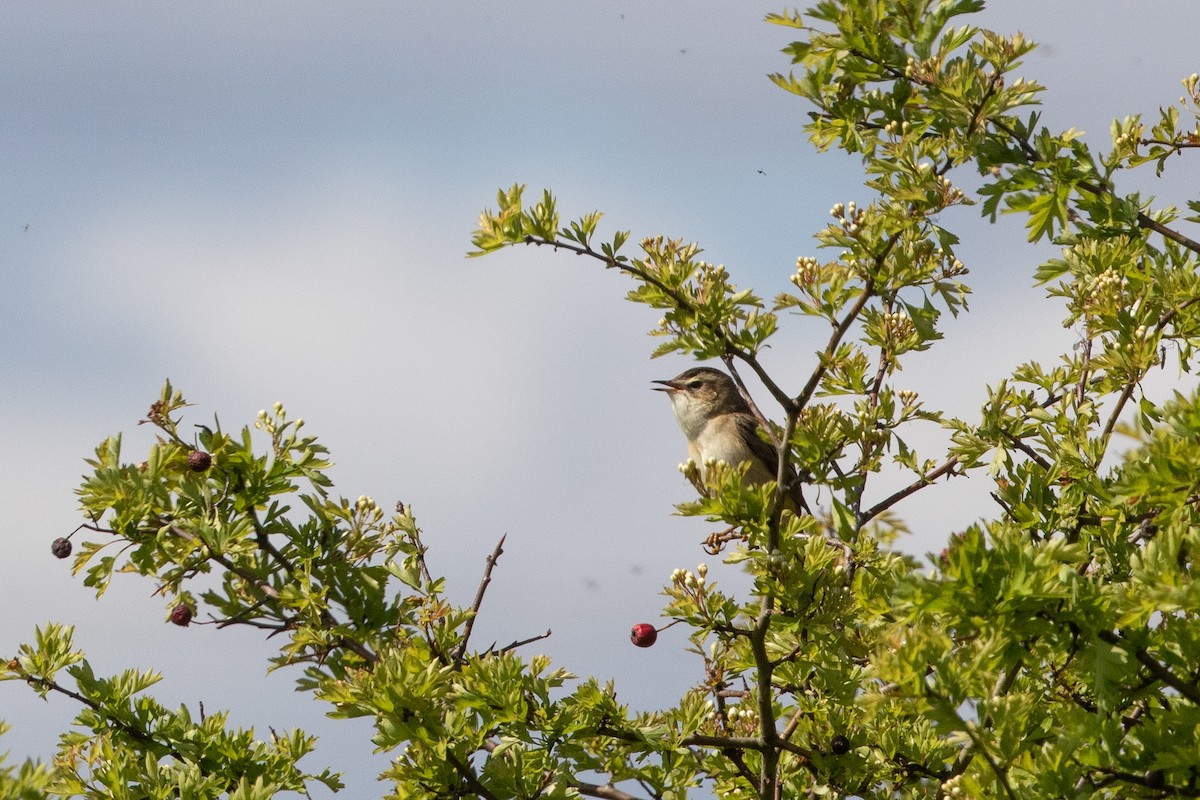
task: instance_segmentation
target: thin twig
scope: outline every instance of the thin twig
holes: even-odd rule
[[[844,317],[834,328],[824,350],[824,356],[817,365],[801,393],[792,401],[796,407],[801,408],[806,406],[816,391],[841,340],[862,311],[871,297],[875,296],[873,278],[868,276],[865,281],[860,295]],[[888,256],[899,240],[899,234],[893,234],[889,238],[882,251],[873,259],[877,265],[881,264]]]
[[[635,796],[627,793],[617,788],[611,784],[600,785],[583,782],[573,782],[571,785],[582,795],[600,798],[603,800],[640,800]]]
[[[277,591],[263,580],[237,565],[222,554],[211,550],[208,557],[229,571],[246,581],[261,593],[261,601],[268,603],[276,614],[283,616],[279,603]],[[345,636],[340,636],[335,644],[357,654],[366,662],[373,665],[378,661],[378,656],[363,644]],[[320,617],[326,628],[331,630],[341,625],[333,614],[326,609],[321,612]]]
[[[957,456],[953,456],[935,469],[912,483],[885,498],[860,515],[858,523],[859,527],[900,501],[945,475],[952,475],[962,474],[954,471],[958,464]]]
[[[1151,145],[1155,144],[1170,147],[1177,150],[1196,147],[1200,147],[1200,142],[1190,141],[1175,141],[1150,138],[1143,138],[1138,141],[1143,145]]]
[[[445,758],[455,769],[473,793],[488,800],[500,800],[488,788],[481,783],[473,768],[456,756],[452,750],[446,749]]]
[[[578,255],[589,256],[604,263],[606,267],[615,268],[639,279],[661,291],[673,300],[679,308],[695,312],[695,306],[684,294],[662,282],[648,272],[640,268],[632,261],[619,261],[594,250],[589,247],[562,241],[541,239],[531,235],[524,238],[524,243],[539,246],[548,246],[565,249]],[[786,409],[791,407],[792,402],[788,395],[775,383],[758,361],[754,353],[734,345],[720,329],[707,325],[710,331],[724,342],[726,352],[745,362],[756,374],[770,394]]]
[[[52,680],[28,673],[18,667],[14,670],[27,682],[61,694],[78,702],[101,715],[107,723],[146,745],[160,748],[175,758],[180,760],[184,758],[171,743],[157,740],[148,733],[111,714],[99,704],[84,695],[64,687]]]
[[[552,629],[547,629],[544,633],[521,640],[515,641],[501,648],[497,652],[507,652],[533,642],[545,639],[552,635]]]
[[[1040,468],[1047,471],[1051,469],[1052,465],[1043,457],[1021,439],[1005,431],[1004,435],[1010,444],[1029,458]]]
[[[1158,233],[1168,239],[1196,253],[1200,253],[1200,243],[1158,222],[1145,213],[1139,210],[1136,217],[1138,226]],[[1013,140],[1029,160],[1035,162],[1041,160],[1036,150],[1027,140],[1020,138],[1004,117],[992,117],[989,122]],[[1116,192],[1106,187],[1082,179],[1073,185],[1093,195],[1116,197]]]
[[[465,654],[471,634],[488,586],[490,584],[492,571],[502,553],[507,534],[503,534],[500,538],[492,553],[487,557],[485,568],[467,619],[465,624],[461,641],[453,653],[454,660],[460,662]]]
[[[747,403],[762,429],[768,433],[774,447],[779,448],[780,441],[768,419],[760,410],[738,372],[734,363],[734,356],[726,354],[721,357],[729,371],[743,398]]]
[[[1136,378],[1127,382],[1118,398],[1111,414],[1106,424],[1102,434],[1102,439],[1106,441],[1111,435],[1116,426],[1120,415],[1129,400],[1140,384],[1140,378]]]
[[[1156,678],[1177,691],[1193,703],[1200,705],[1200,690],[1195,683],[1190,683],[1176,675],[1161,662],[1151,656],[1145,648],[1138,647],[1121,635],[1108,631],[1100,631],[1096,634],[1102,641],[1133,654],[1138,661]]]
[[[290,561],[281,553],[269,539],[269,534],[261,522],[254,508],[250,508],[248,514],[256,534],[256,541],[259,547],[266,553],[276,560],[289,576],[294,579],[295,575],[294,568]]]

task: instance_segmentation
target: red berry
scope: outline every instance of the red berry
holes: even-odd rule
[[[191,608],[185,604],[179,604],[172,609],[169,619],[171,623],[183,627],[188,626],[193,617],[193,612]]]
[[[72,544],[68,538],[59,537],[52,542],[51,549],[53,555],[60,559],[64,559],[70,556],[72,552]]]
[[[639,623],[632,626],[630,637],[632,643],[637,646],[643,648],[652,646],[656,642],[657,636],[657,631],[653,625],[646,623]]]
[[[212,456],[207,452],[200,450],[193,450],[189,452],[187,460],[189,469],[195,472],[202,472],[206,470],[211,466],[212,460]]]

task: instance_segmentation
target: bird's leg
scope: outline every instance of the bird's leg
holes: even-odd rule
[[[748,541],[748,535],[741,531],[738,526],[730,526],[729,528],[710,534],[704,541],[702,545],[706,552],[712,555],[716,555],[720,553],[728,542],[736,540],[741,541]]]

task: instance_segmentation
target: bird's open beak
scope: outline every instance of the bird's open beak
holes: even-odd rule
[[[651,383],[661,384],[661,386],[650,387],[653,389],[651,390],[669,392],[677,391],[679,387],[672,381],[668,380],[656,380]]]

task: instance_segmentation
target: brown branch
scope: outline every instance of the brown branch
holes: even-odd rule
[[[861,526],[900,501],[947,474],[952,476],[962,474],[954,471],[958,465],[958,460],[957,456],[953,456],[931,472],[882,500],[860,515],[857,525]]]
[[[148,733],[113,715],[98,703],[80,693],[66,688],[52,680],[31,674],[17,666],[10,664],[9,667],[29,683],[71,698],[101,715],[106,723],[144,744],[162,749],[181,762],[185,758],[168,742],[159,741]]]
[[[282,618],[283,614],[279,605],[278,592],[263,580],[237,565],[222,554],[209,549],[209,558],[234,574],[246,581],[261,593],[260,601],[270,605],[272,609]],[[339,636],[334,645],[342,647],[356,654],[369,664],[374,665],[378,660],[378,656],[361,643],[344,636]],[[322,623],[330,630],[341,625],[329,610],[323,610],[320,615]]]
[[[521,640],[515,641],[501,648],[497,652],[507,652],[530,643],[547,638],[552,635],[551,629],[547,629],[544,633],[540,634]]]
[[[256,629],[272,631],[266,638],[271,638],[278,634],[294,628],[294,622],[290,620],[283,621],[276,623],[268,623],[250,619],[241,618],[237,616],[221,619],[214,616],[212,619],[219,629],[235,625],[245,625]],[[193,625],[197,623],[193,619]],[[247,609],[248,612],[253,609]]]
[[[474,794],[487,800],[498,800],[500,799],[482,784],[471,766],[459,759],[452,750],[447,749],[445,755],[446,760],[451,764]]]
[[[795,712],[780,736],[781,740],[785,741],[789,741],[797,728],[804,711],[803,705],[798,705]],[[793,650],[793,653],[798,652]]]
[[[678,742],[684,746],[699,746],[726,749],[749,750],[760,751],[770,748],[760,737],[719,736],[698,733],[681,738]],[[595,731],[597,735],[622,741],[640,743],[645,741],[645,737],[633,731],[614,727],[602,723],[598,725]]]
[[[758,407],[738,372],[734,363],[734,357],[728,354],[721,357],[723,362],[728,369],[743,398],[747,403],[760,426],[768,435],[776,448],[780,447],[780,441],[768,419]]]
[[[763,594],[758,617],[749,637],[758,685],[757,702],[761,737],[755,740],[761,753],[761,769],[759,777],[759,797],[765,800],[772,800],[777,796],[779,752],[768,744],[778,741],[772,699],[772,678],[774,666],[766,650],[766,638],[774,605],[772,594]],[[771,524],[770,529],[778,536],[778,524]]]
[[[859,297],[843,319],[836,325],[824,350],[824,356],[815,368],[806,385],[797,397],[792,401],[797,407],[802,408],[807,405],[817,388],[821,379],[828,368],[828,361],[833,355],[839,343],[873,294],[873,288],[872,281],[868,280]],[[894,235],[887,246],[889,251],[897,239]]]
[[[874,281],[872,277],[867,277],[859,297],[841,321],[836,324],[825,347],[823,356],[800,394],[792,401],[797,408],[804,408],[811,399],[819,385],[821,379],[828,368],[828,363],[834,354],[841,340],[874,294]],[[873,259],[877,265],[884,261],[899,241],[899,234],[893,234],[889,238],[882,251]]]
[[[1141,138],[1138,142],[1143,145],[1160,145],[1169,147],[1177,150],[1196,147],[1200,147],[1200,141],[1179,141],[1165,140],[1150,138]],[[1190,137],[1196,134],[1189,134]]]
[[[487,557],[484,571],[470,610],[470,615],[465,623],[461,642],[455,649],[453,656],[454,660],[461,663],[463,657],[466,651],[471,634],[488,586],[490,584],[492,571],[502,553],[507,534],[503,534],[500,538],[492,553]]]
[[[262,596],[260,602],[269,602],[274,605],[278,600],[278,592],[262,579],[245,569],[238,566],[224,555],[211,549],[206,542],[205,546],[209,551],[209,559],[217,563],[230,572],[240,577],[259,591]]]
[[[1006,770],[980,745],[978,750],[993,772],[1003,788],[1007,796],[1012,800],[1016,800],[1016,796],[1008,778]],[[973,742],[977,742],[976,736],[968,725],[967,732]]]
[[[879,359],[876,373],[873,379],[871,388],[868,393],[872,410],[878,407],[879,395],[889,364],[893,363],[892,359],[886,355],[884,350],[881,346],[879,353]]]
[[[1138,211],[1137,218],[1139,226],[1156,232],[1168,239],[1196,253],[1200,253],[1200,243],[1158,222],[1142,211]],[[1089,184],[1080,182],[1079,186],[1090,191],[1095,191],[1097,187],[1093,187]]]
[[[1004,435],[1009,444],[1024,454],[1039,467],[1048,472],[1052,466],[1045,458],[1038,453],[1023,440],[1005,431]]]
[[[724,749],[731,748],[733,749],[763,751],[770,749],[759,737],[716,736],[703,734],[694,734],[680,739],[680,743],[686,746],[700,746]]]
[[[1194,704],[1200,705],[1200,688],[1194,683],[1190,683],[1171,672],[1163,663],[1151,656],[1145,648],[1136,646],[1122,635],[1108,631],[1098,631],[1097,637],[1108,644],[1118,647],[1133,655],[1153,676],[1178,692]]]
[[[1119,417],[1125,406],[1133,394],[1140,384],[1140,378],[1136,378],[1127,382],[1124,386],[1117,400],[1115,407],[1106,424],[1102,433],[1102,439],[1107,440],[1111,435],[1117,424]]]
[[[627,793],[610,784],[599,785],[578,781],[571,783],[571,786],[577,790],[582,795],[600,798],[603,800],[640,800],[635,796]]]
[[[1145,213],[1139,210],[1136,217],[1138,226],[1155,232],[1193,252],[1200,253],[1200,243],[1158,222]],[[1003,117],[989,118],[989,122],[1013,140],[1029,160],[1034,161],[1040,160],[1036,150],[1027,140],[1020,138]],[[1073,185],[1094,196],[1103,196],[1116,197],[1115,192],[1107,187],[1081,179]]]
[[[1141,774],[1137,774],[1105,768],[1091,768],[1106,778],[1097,782],[1099,786],[1106,787],[1120,781],[1154,790],[1152,797],[1186,797],[1191,798],[1200,797],[1200,790],[1194,785],[1185,786],[1179,785],[1168,785],[1162,779],[1162,771],[1152,770]],[[1076,759],[1071,759],[1081,767],[1085,766]]]
[[[253,507],[249,509],[248,514],[256,534],[256,542],[261,549],[279,563],[289,577],[294,579],[295,573],[293,565],[275,546],[269,539],[269,534],[258,517],[256,510]]]
[[[789,412],[795,408],[799,408],[791,398],[773,380],[759,362],[754,353],[736,348],[730,348],[731,353],[749,366],[774,398],[784,410]]]
[[[1136,379],[1131,380],[1124,385],[1118,398],[1117,403],[1104,428],[1102,436],[1106,440],[1116,427],[1120,414],[1140,384],[1140,380],[1144,375]],[[1190,306],[1200,301],[1200,297],[1193,297],[1174,308],[1164,312],[1159,318],[1155,325],[1155,332],[1160,334],[1173,319]]]
[[[677,290],[665,284],[649,273],[639,268],[631,261],[619,261],[587,246],[557,240],[551,241],[527,235],[522,242],[538,246],[547,246],[564,249],[575,254],[589,256],[604,263],[607,268],[615,268],[639,279],[661,291],[673,300],[679,308],[695,312],[695,306],[688,298]],[[754,353],[735,346],[722,331],[710,325],[705,325],[708,329],[725,343],[726,353],[738,358],[751,367],[765,387],[783,408],[789,409],[792,402],[788,395],[774,382],[758,361]]]
[[[1168,324],[1181,312],[1185,310],[1192,305],[1200,301],[1200,297],[1192,297],[1178,306],[1163,313],[1156,324],[1156,332],[1162,332]]]

